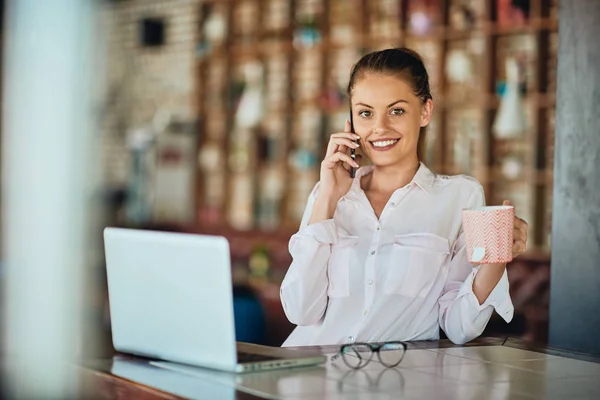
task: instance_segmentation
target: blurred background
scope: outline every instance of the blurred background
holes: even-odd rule
[[[94,79],[98,79],[98,126],[93,150],[99,172],[99,220],[89,250],[93,260],[83,301],[90,308],[91,325],[110,350],[110,328],[101,227],[112,226],[222,235],[229,239],[232,255],[238,340],[279,346],[294,327],[284,317],[279,298],[279,285],[291,261],[286,243],[297,229],[309,193],[319,177],[319,166],[330,134],[342,130],[349,111],[345,92],[351,66],[365,53],[389,47],[409,46],[422,55],[430,75],[436,112],[429,128],[425,163],[438,174],[471,174],[484,185],[488,205],[510,198],[520,216],[530,223],[529,251],[512,263],[508,270],[516,316],[510,326],[494,315],[485,334],[505,334],[537,342],[547,341],[554,137],[555,83],[557,44],[557,0],[97,0],[99,66]]]

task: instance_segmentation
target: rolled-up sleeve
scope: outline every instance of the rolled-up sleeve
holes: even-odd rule
[[[509,283],[506,270],[484,303],[480,304],[473,291],[473,283],[480,266],[475,267],[468,261],[465,236],[462,227],[453,247],[454,251],[451,259],[449,272],[439,304],[439,321],[440,325],[450,340],[457,344],[463,344],[481,335],[485,328],[494,310],[508,323],[512,320],[514,309],[509,292]],[[482,187],[478,185],[471,195],[466,207],[477,207],[486,205]]]
[[[289,321],[297,325],[313,325],[319,322],[325,314],[328,300],[327,295],[328,282],[327,267],[331,252],[331,245],[337,242],[337,230],[335,222],[331,219],[308,225],[318,190],[318,183],[309,197],[299,231],[291,237],[289,244],[289,250],[293,260],[282,282],[280,290],[280,297],[284,311]]]

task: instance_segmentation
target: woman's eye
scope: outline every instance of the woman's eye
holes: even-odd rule
[[[401,108],[395,108],[390,111],[391,116],[392,115],[401,115],[406,112],[405,111],[405,110]]]
[[[367,110],[363,110],[359,111],[358,115],[363,118],[367,118],[371,116],[373,116],[372,115],[371,111]]]

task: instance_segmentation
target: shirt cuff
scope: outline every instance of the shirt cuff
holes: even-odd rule
[[[464,296],[468,296],[471,301],[473,308],[480,312],[490,306],[492,306],[495,310],[507,323],[512,320],[514,313],[514,308],[509,291],[509,283],[506,270],[506,268],[502,276],[484,303],[480,304],[473,291],[473,284],[475,277],[481,266],[479,266],[474,268],[460,288],[457,298]]]
[[[301,229],[298,233],[298,235],[308,236],[312,238],[316,241],[321,244],[335,244],[337,241],[337,232],[336,225],[333,219],[326,220],[308,225]]]

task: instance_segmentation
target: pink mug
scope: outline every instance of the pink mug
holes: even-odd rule
[[[513,206],[488,206],[478,208],[464,209],[462,213],[463,229],[466,237],[467,251],[467,257],[469,261],[474,264],[503,263],[509,263],[512,259],[513,235],[515,211]]]

